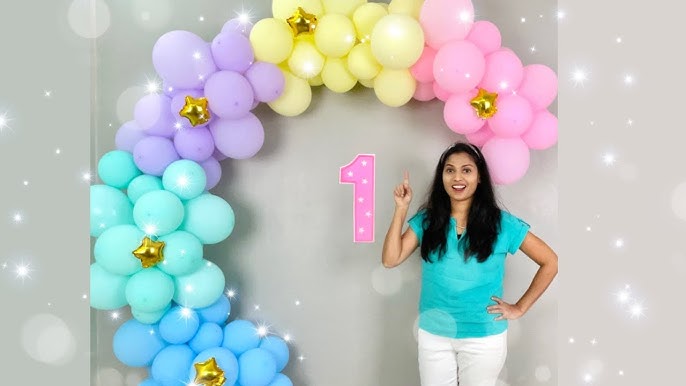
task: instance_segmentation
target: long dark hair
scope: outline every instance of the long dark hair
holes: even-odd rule
[[[450,198],[445,190],[443,182],[443,171],[447,158],[451,155],[457,153],[466,153],[471,157],[477,168],[480,181],[476,188],[468,214],[468,224],[465,234],[464,255],[466,260],[475,255],[478,262],[484,262],[493,253],[493,246],[500,230],[501,212],[496,200],[493,186],[488,168],[483,155],[477,147],[468,143],[457,142],[452,145],[442,154],[436,167],[433,181],[426,202],[420,207],[420,211],[424,209],[426,215],[423,225],[425,229],[420,251],[423,259],[431,263],[430,254],[437,250],[439,258],[446,252],[447,233],[456,231],[450,227],[451,205]]]

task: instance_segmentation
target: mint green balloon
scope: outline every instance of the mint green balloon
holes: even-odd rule
[[[212,194],[206,193],[185,203],[185,217],[181,229],[190,232],[200,239],[203,244],[213,244],[221,242],[229,236],[233,230],[235,223],[235,215],[230,205],[223,199]]]
[[[117,309],[127,305],[127,300],[125,295],[125,291],[129,277],[125,276],[112,274],[106,270],[98,263],[93,263],[90,267],[90,301],[91,307],[101,310],[108,310]]]
[[[199,239],[190,233],[185,231],[175,231],[158,239],[166,243],[163,250],[164,256],[164,260],[156,266],[167,274],[175,276],[188,274],[193,272],[199,268],[203,261],[203,246]]]
[[[148,312],[141,311],[135,308],[131,309],[132,316],[138,321],[144,324],[152,324],[156,323],[162,319],[165,314],[171,307],[171,302],[166,307],[161,310],[156,311]]]
[[[163,185],[165,189],[172,192],[183,200],[188,200],[199,196],[205,189],[207,179],[204,169],[197,163],[190,160],[183,159],[171,163],[165,170],[162,179]]]
[[[153,312],[158,311],[166,307],[171,300],[174,294],[174,282],[171,277],[166,274],[155,267],[151,267],[142,270],[132,276],[126,286],[125,295],[127,300],[131,307],[137,309],[142,312]]]
[[[150,175],[145,174],[137,177],[132,180],[129,184],[127,190],[127,194],[131,202],[135,204],[138,199],[145,194],[152,191],[163,190],[162,180],[158,177]]]
[[[107,229],[114,226],[125,224],[133,224],[133,206],[127,197],[122,191],[107,185],[92,185],[90,188],[90,234],[94,237],[98,237]]]
[[[141,175],[141,171],[136,167],[132,153],[120,150],[115,150],[109,152],[102,156],[98,164],[98,174],[101,180],[108,185],[120,189],[126,188],[134,178]]]
[[[138,227],[148,234],[158,236],[162,236],[170,233],[176,230],[182,222],[184,217],[184,206],[178,197],[172,193],[164,190],[147,192],[136,201],[133,210],[133,217],[135,222]]]
[[[139,228],[134,225],[119,225],[108,229],[100,235],[94,246],[94,258],[97,263],[109,272],[114,274],[128,276],[132,275],[142,269],[141,261],[134,256],[132,251],[138,248],[145,235]]]
[[[174,280],[175,287],[175,291],[173,300],[178,304],[192,309],[208,307],[216,302],[223,293],[225,285],[225,278],[223,273],[217,265],[204,259],[203,262],[198,270],[190,274],[182,276],[176,276]]]

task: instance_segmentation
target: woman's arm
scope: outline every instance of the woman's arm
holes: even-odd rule
[[[415,250],[418,246],[419,242],[416,234],[410,227],[401,235],[403,225],[407,215],[408,207],[396,207],[390,226],[385,238],[382,253],[382,262],[385,268],[393,268],[404,262]]]

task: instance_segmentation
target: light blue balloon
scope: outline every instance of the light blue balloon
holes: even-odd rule
[[[166,307],[160,310],[149,312],[141,311],[135,308],[131,308],[131,312],[133,317],[138,321],[145,324],[154,324],[160,321],[167,312],[171,307],[171,302]]]
[[[174,282],[176,290],[173,298],[176,303],[194,309],[207,307],[213,304],[222,295],[225,285],[225,278],[223,273],[217,265],[207,260],[203,260],[203,264],[194,272],[190,274],[181,276],[176,276]]]
[[[189,274],[197,270],[203,262],[203,246],[199,239],[189,232],[183,231],[176,231],[157,239],[166,243],[163,250],[164,256],[164,260],[156,266],[169,275],[177,276]]]
[[[176,230],[182,223],[184,216],[184,207],[179,198],[171,192],[162,190],[147,193],[138,199],[133,209],[133,215],[136,225],[147,233],[157,236],[162,236],[170,233]],[[148,228],[153,227],[152,231]]]
[[[90,235],[94,237],[98,237],[107,229],[114,226],[133,223],[133,206],[123,192],[110,186],[104,185],[92,185],[90,188]]]
[[[183,159],[171,163],[165,170],[162,179],[164,188],[173,193],[183,200],[190,200],[200,195],[205,190],[206,182],[206,175],[204,169],[197,163],[190,160]]]
[[[121,325],[114,334],[113,341],[113,351],[118,360],[128,366],[135,367],[146,367],[151,365],[155,357],[166,345],[160,336],[157,326],[144,324],[134,319],[130,319]]]
[[[229,300],[226,295],[222,294],[217,301],[208,307],[202,308],[196,310],[199,316],[202,321],[216,323],[220,324],[224,324],[230,314],[231,309],[231,305]]]
[[[266,336],[260,343],[259,348],[264,349],[272,354],[275,360],[276,364],[276,371],[279,372],[283,371],[287,364],[289,359],[289,348],[287,344],[284,340],[279,337],[275,336]]]
[[[163,386],[152,378],[148,378],[148,379],[142,381],[138,386]]]
[[[263,349],[256,348],[247,351],[238,357],[239,367],[239,383],[243,386],[268,386],[272,381],[276,374],[276,364],[272,354]]]
[[[221,346],[223,339],[223,329],[219,324],[206,322],[206,323],[201,324],[195,336],[188,343],[190,348],[197,353],[199,353],[210,348]]]
[[[192,379],[187,378],[189,368],[193,367],[193,360],[196,354],[186,345],[174,345],[163,348],[156,356],[152,364],[150,372],[153,379],[165,386],[186,386]]]
[[[222,241],[228,237],[233,230],[235,223],[235,218],[233,210],[229,204],[223,198],[207,193],[186,202],[185,207],[185,217],[181,228],[193,234],[199,238],[203,244],[214,244]]]
[[[164,309],[170,302],[174,293],[174,283],[171,277],[154,267],[150,267],[138,272],[131,277],[126,287],[126,298],[131,307],[143,312],[154,312]]]
[[[106,184],[115,188],[120,189],[126,188],[131,181],[136,177],[141,175],[141,171],[136,167],[132,154],[128,152],[120,150],[115,150],[109,152],[102,156],[98,164],[98,174],[101,180]]]
[[[213,357],[214,357],[217,364],[224,372],[224,375],[226,379],[224,386],[234,386],[237,380],[239,368],[237,359],[231,352],[225,348],[219,347],[215,347],[203,351],[197,355],[193,361],[195,363],[204,362]],[[197,374],[194,367],[191,367],[189,374],[189,379],[194,380]]]
[[[200,321],[196,312],[192,309],[178,306],[174,306],[169,310],[160,321],[159,325],[160,333],[165,341],[171,344],[181,344],[186,343],[194,337],[200,325]]]
[[[115,274],[109,272],[96,262],[90,265],[90,301],[91,307],[101,310],[111,310],[120,308],[128,304],[125,294],[125,291],[129,277]]]
[[[163,186],[162,181],[159,177],[145,174],[137,177],[132,180],[129,184],[127,190],[127,194],[130,200],[134,205],[138,199],[147,193],[154,191],[163,190]]]
[[[281,373],[277,373],[272,381],[269,385],[270,386],[293,386],[293,384],[291,380],[285,375]]]
[[[258,348],[260,341],[260,337],[254,324],[246,320],[234,320],[225,326],[224,331],[224,338],[222,346],[230,350],[234,355],[239,356],[251,349]]]
[[[120,225],[109,228],[98,237],[95,243],[93,252],[95,260],[105,269],[110,272],[115,274],[128,276],[134,274],[142,269],[141,261],[135,257],[132,253],[140,244],[145,235],[140,229],[133,225]]]

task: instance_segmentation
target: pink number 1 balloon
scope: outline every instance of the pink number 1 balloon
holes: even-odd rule
[[[339,177],[339,183],[346,183],[354,185],[353,218],[354,227],[353,234],[353,239],[355,243],[369,243],[374,242],[374,205],[375,183],[375,155],[371,154],[360,154],[349,164],[340,168]]]

